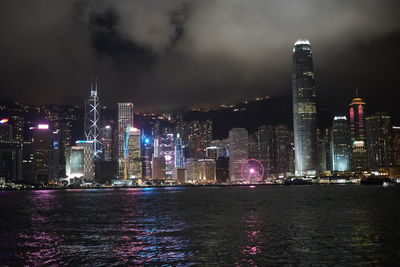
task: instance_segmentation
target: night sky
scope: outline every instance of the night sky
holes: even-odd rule
[[[304,0],[240,1],[236,0],[222,1],[212,0],[190,1],[171,0],[115,1],[98,0],[94,1],[42,1],[2,0],[0,4],[0,86],[3,98],[13,98],[28,104],[58,103],[63,104],[82,104],[89,92],[91,76],[98,75],[100,83],[100,100],[107,105],[114,105],[118,101],[133,101],[138,111],[168,111],[195,106],[230,103],[260,96],[286,97],[291,95],[291,67],[293,43],[300,38],[309,38],[313,51],[319,104],[335,114],[344,114],[358,86],[359,95],[367,101],[369,111],[387,111],[398,120],[398,101],[395,97],[399,89],[400,39],[400,0],[346,0],[336,1]]]

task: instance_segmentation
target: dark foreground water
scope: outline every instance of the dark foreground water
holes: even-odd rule
[[[283,264],[348,265],[360,264],[373,265],[392,265],[400,262],[400,187],[356,186],[305,186],[287,187],[283,186],[237,187],[224,187],[84,190],[16,191],[0,191],[0,265],[105,265],[219,265],[279,265]]]

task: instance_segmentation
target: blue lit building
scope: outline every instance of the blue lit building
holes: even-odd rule
[[[175,148],[174,146],[175,152],[175,168],[184,168],[184,156],[182,144],[182,139],[179,134],[178,133],[175,139]]]
[[[143,142],[142,151],[142,160],[143,164],[142,173],[142,177],[146,179],[151,179],[152,177],[152,163],[153,145],[152,140],[150,137],[143,135],[142,138],[142,144]]]

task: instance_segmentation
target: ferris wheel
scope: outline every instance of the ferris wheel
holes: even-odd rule
[[[242,164],[241,171],[242,178],[243,178],[245,182],[249,182],[251,183],[256,182],[260,182],[263,180],[264,174],[264,168],[262,164],[259,160],[253,159],[248,159]]]

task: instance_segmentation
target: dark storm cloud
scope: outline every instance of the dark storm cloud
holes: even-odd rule
[[[308,38],[312,43],[317,74],[326,72],[335,75],[334,70],[341,67],[338,57],[345,56],[362,46],[398,32],[400,23],[397,12],[400,6],[399,1],[357,0],[328,1],[310,0],[240,1],[236,0],[226,1],[205,0],[201,1],[162,0],[114,1],[19,1],[11,0],[0,3],[0,53],[2,78],[0,84],[4,96],[39,102],[82,102],[87,93],[90,76],[98,74],[102,87],[100,94],[104,103],[131,100],[141,109],[170,108],[208,103],[222,103],[259,95],[290,95],[291,48],[296,38]],[[357,81],[345,77],[336,85],[340,88],[352,88]],[[328,78],[320,80],[321,91],[328,90],[331,83]],[[362,55],[351,60],[363,59]],[[358,65],[352,61],[346,65]]]

